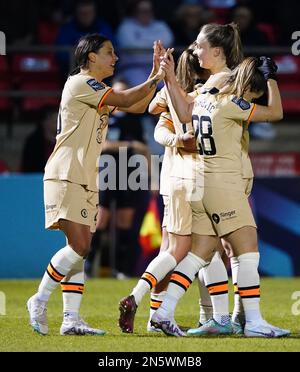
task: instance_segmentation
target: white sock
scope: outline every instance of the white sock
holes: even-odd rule
[[[144,295],[153,288],[171,271],[174,269],[177,263],[174,257],[170,253],[166,252],[162,252],[149,264],[145,272],[131,293],[134,297],[137,305],[140,303]]]
[[[61,286],[63,298],[63,308],[64,316],[74,319],[78,319],[78,316],[84,288],[85,275],[84,272],[84,259],[76,264],[74,266],[61,282]]]
[[[83,257],[79,256],[68,244],[67,246],[58,251],[52,258],[42,279],[39,286],[37,296],[39,300],[44,301],[48,301],[50,296],[53,291],[65,276],[66,276],[73,266],[79,262],[83,261]]]
[[[211,261],[209,265],[204,268],[204,276],[207,288],[210,294],[213,308],[213,317],[219,324],[224,325],[229,322],[230,318],[229,313],[228,284],[228,276],[227,271],[219,253],[220,252],[216,252]]]
[[[204,268],[199,271],[198,276],[198,284],[200,296],[199,303],[200,309],[199,324],[203,324],[212,318],[213,314],[211,298],[205,282],[204,275]]]
[[[232,317],[232,321],[238,323],[243,323],[245,318],[245,316],[241,298],[238,291],[237,281],[239,265],[239,261],[237,257],[233,257],[230,259],[232,278],[232,280],[234,288],[234,307]]]
[[[246,253],[238,256],[239,263],[239,267],[237,280],[239,293],[242,299],[243,306],[245,314],[246,322],[256,322],[262,320],[262,317],[260,311],[260,290],[258,269],[259,259],[259,252],[252,252],[250,253]]]
[[[163,291],[159,293],[151,293],[150,306],[150,311],[149,318],[150,320],[157,309],[158,309],[163,301],[166,294],[166,291]]]
[[[159,309],[157,311],[159,315],[165,316],[169,315],[174,316],[175,309],[177,304],[179,300],[184,294],[194,279],[199,270],[207,264],[204,260],[194,254],[189,252],[185,258],[177,265],[171,277],[165,298]]]

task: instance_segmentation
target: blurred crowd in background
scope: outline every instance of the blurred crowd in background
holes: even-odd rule
[[[36,123],[35,128],[24,139],[18,160],[11,161],[5,150],[0,152],[0,173],[13,171],[26,172],[43,172],[45,164],[55,145],[57,111],[61,92],[65,79],[73,66],[72,55],[73,49],[80,37],[88,33],[101,33],[111,39],[120,58],[115,75],[128,87],[145,81],[151,69],[153,40],[161,39],[165,47],[175,47],[177,55],[187,46],[195,40],[202,25],[213,22],[224,24],[234,21],[239,26],[242,42],[247,54],[263,54],[264,48],[291,47],[292,43],[291,36],[299,24],[300,3],[295,0],[289,0],[283,5],[282,1],[263,0],[73,0],[29,0],[21,2],[17,0],[0,0],[0,29],[6,34],[7,56],[0,56],[0,91],[3,93],[0,98],[0,119],[6,138],[10,141],[14,137],[13,128],[14,123]],[[136,145],[131,147],[132,153],[162,153],[163,149],[153,142],[153,133],[155,119],[146,115],[140,116],[112,117],[110,127],[119,130],[119,135],[109,137],[109,141],[130,141]],[[299,58],[287,53],[275,53],[283,77],[280,83],[283,89],[300,94],[300,67]],[[117,226],[120,241],[126,242],[125,247],[118,248],[117,256],[125,256],[129,245],[135,245],[132,241],[132,236],[138,236],[138,228],[133,226],[133,216],[130,224]],[[252,136],[272,140],[277,133],[270,123],[265,123],[257,130],[252,132]],[[131,256],[118,261],[123,263],[126,267],[115,267],[116,275],[130,276],[136,274]],[[300,115],[299,97],[287,97],[284,103],[284,111],[294,115]],[[135,129],[130,134],[130,138],[121,132],[119,124],[123,121],[127,127],[132,121]],[[143,194],[135,197],[129,196],[132,203],[128,206],[134,211],[141,198],[147,200],[152,197]],[[122,210],[119,195],[109,195],[109,200],[115,200]],[[114,152],[108,145],[105,151]],[[92,265],[88,269],[92,276]],[[103,244],[97,241],[95,245]],[[133,227],[135,232],[131,234]]]

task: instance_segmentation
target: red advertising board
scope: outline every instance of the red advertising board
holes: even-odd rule
[[[272,153],[251,153],[250,156],[252,163],[254,174],[257,177],[295,177],[300,176],[300,153],[294,152]]]

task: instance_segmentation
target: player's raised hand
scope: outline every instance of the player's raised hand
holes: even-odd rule
[[[160,58],[161,57],[163,57],[166,52],[166,48],[164,47],[162,42],[161,40],[157,40],[157,46]]]
[[[168,48],[164,55],[161,59],[160,65],[162,69],[165,73],[165,80],[167,80],[171,81],[174,79],[176,79],[175,72],[175,66],[174,59],[172,54],[174,50],[173,48]]]
[[[266,80],[270,79],[277,80],[276,73],[278,68],[276,64],[270,57],[262,56],[260,56],[258,62],[257,69],[262,72],[263,75]]]
[[[161,41],[162,40],[155,40],[153,44],[153,63],[152,70],[150,76],[153,76],[157,74],[159,70],[160,66],[160,62],[166,51]]]
[[[159,69],[160,65],[161,48],[159,42],[159,40],[155,40],[153,44],[153,66],[152,71],[155,73],[157,73]]]

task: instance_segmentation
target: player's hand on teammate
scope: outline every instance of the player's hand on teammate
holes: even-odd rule
[[[172,54],[174,50],[174,48],[168,48],[163,57],[161,57],[161,59],[160,66],[165,73],[165,80],[173,81],[172,80],[172,79],[176,79],[175,70],[175,66],[174,59]]]
[[[184,149],[188,151],[196,151],[197,149],[196,142],[196,138],[195,138],[193,130],[191,130],[183,134],[180,138],[183,144]]]
[[[278,68],[276,64],[272,59],[272,58],[264,56],[260,56],[258,60],[258,64],[257,68],[263,75],[265,79],[266,80],[270,79],[277,80],[276,73]]]

